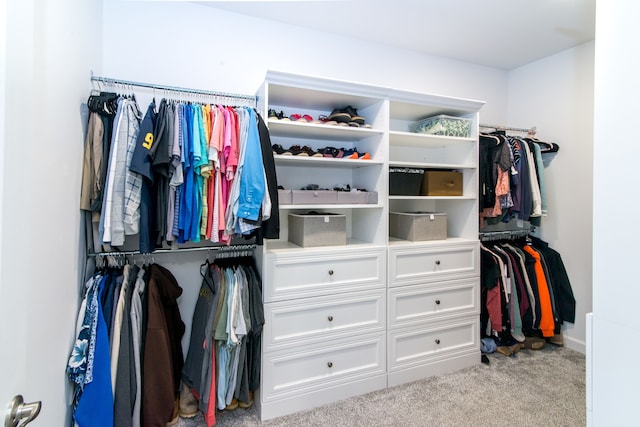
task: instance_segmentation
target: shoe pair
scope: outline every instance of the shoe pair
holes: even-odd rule
[[[370,154],[367,152],[361,154],[356,150],[358,149],[344,149],[343,148],[344,152],[343,158],[351,159],[370,160],[371,158]]]
[[[328,121],[336,121],[338,124],[343,123],[353,126],[357,126],[364,125],[365,121],[364,117],[358,115],[357,110],[351,106],[348,106],[341,109],[339,108],[334,109],[328,117]]]
[[[320,153],[315,151],[311,148],[310,147],[305,145],[306,146],[292,145],[289,150],[292,154],[297,156],[312,157],[323,157],[323,154]]]
[[[310,115],[304,114],[306,115],[297,114],[293,114],[289,116],[290,121],[295,121],[309,123],[313,121],[313,119]]]
[[[283,111],[281,111],[278,113],[274,110],[273,109],[269,109],[268,112],[268,119],[287,120],[289,120],[289,118],[285,116]]]

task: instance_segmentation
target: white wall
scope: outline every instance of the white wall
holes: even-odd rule
[[[0,318],[2,333],[2,372],[11,371],[11,393],[23,393],[28,400],[42,400],[43,406],[38,422],[42,425],[67,425],[67,381],[64,369],[69,356],[78,302],[79,198],[83,138],[80,106],[88,96],[90,68],[99,69],[101,57],[101,5],[100,1],[62,0],[54,2],[42,0],[7,0],[6,5],[6,73],[3,77],[4,91],[3,132],[4,158],[0,169],[3,184],[1,252],[2,256]]]
[[[254,94],[262,83],[267,69],[396,88],[487,101],[480,114],[483,120],[499,123],[507,122],[506,99],[507,75],[506,71],[433,56],[428,56],[298,27],[250,17],[192,3],[174,2],[136,2],[112,0],[104,3],[103,70],[106,77],[193,88],[239,93]],[[192,314],[201,281],[197,268],[204,256],[197,254],[157,255],[155,259],[171,270],[185,291],[179,302],[183,316]],[[182,343],[186,352],[191,320],[186,317],[187,329]],[[274,2],[273,7],[288,7],[286,2]]]
[[[104,2],[104,73],[110,77],[187,87],[254,94],[263,80],[267,69],[432,93],[488,101],[482,111],[483,119],[501,122],[506,119],[506,71],[405,51],[293,26],[250,17],[192,3],[172,2],[130,2],[119,0]],[[272,7],[288,7],[287,2],[274,2]]]
[[[569,275],[576,300],[576,320],[574,324],[566,323],[563,328],[566,346],[585,353],[585,314],[592,309],[592,273],[590,267],[592,260],[592,249],[593,129],[593,78],[594,42],[590,42],[510,71],[508,79],[508,122],[511,126],[524,128],[537,127],[537,138],[558,143],[561,148],[544,170],[547,193],[548,216],[543,218],[537,234],[561,254]]]
[[[593,426],[638,426],[637,406],[640,399],[640,371],[638,364],[640,326],[638,320],[638,302],[640,298],[640,288],[638,278],[638,256],[635,248],[640,240],[640,229],[634,225],[633,214],[639,210],[640,200],[637,196],[640,185],[640,145],[638,141],[638,103],[640,91],[637,81],[640,70],[640,58],[637,47],[640,31],[637,21],[640,11],[640,3],[622,0],[598,0],[596,12],[594,160],[594,177],[593,286],[592,394],[593,400]]]

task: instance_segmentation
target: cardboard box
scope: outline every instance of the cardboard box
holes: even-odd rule
[[[289,213],[288,218],[288,238],[289,242],[304,247],[346,245],[346,216],[341,214],[324,213],[300,214]]]
[[[389,232],[390,236],[405,240],[412,241],[447,240],[447,213],[415,212],[390,212],[389,221]]]
[[[398,168],[390,168],[389,173],[389,195],[395,195],[418,196],[420,193],[421,184],[423,177],[424,170],[420,169]]]
[[[307,204],[305,205],[320,204],[338,204],[337,191],[329,190],[292,190],[292,204],[296,205],[300,205]]]
[[[420,195],[425,196],[463,196],[462,185],[462,173],[454,171],[425,171],[423,176]]]

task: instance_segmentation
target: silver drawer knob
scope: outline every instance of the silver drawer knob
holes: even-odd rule
[[[327,365],[330,369],[333,365],[332,362],[328,362]]]
[[[328,317],[328,321],[331,321],[329,322],[333,321],[333,316],[329,315]]]

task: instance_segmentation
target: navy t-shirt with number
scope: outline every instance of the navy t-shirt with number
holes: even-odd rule
[[[152,190],[153,184],[152,155],[152,151],[154,143],[154,133],[156,118],[155,101],[152,101],[149,106],[143,119],[140,126],[140,130],[130,165],[130,170],[140,174],[144,177],[141,194],[140,211],[140,218],[139,251],[142,253],[151,253],[155,248],[155,239],[152,234],[155,228],[153,222],[153,209]]]

